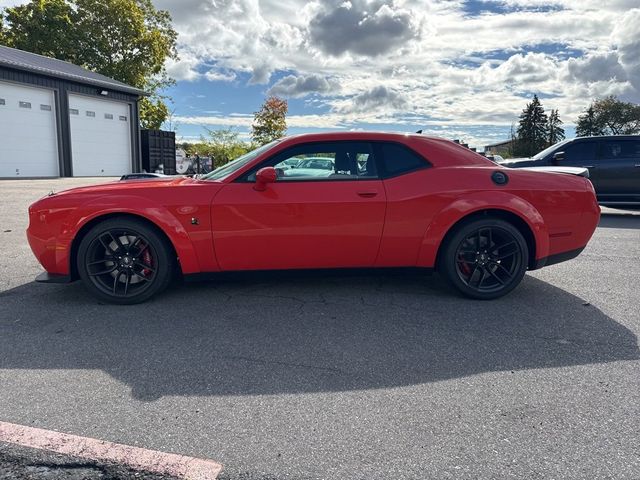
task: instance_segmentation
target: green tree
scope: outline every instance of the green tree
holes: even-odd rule
[[[585,113],[578,118],[576,132],[577,136],[614,135],[627,135],[640,133],[640,105],[621,101],[614,96],[610,96],[603,99],[594,100]]]
[[[583,115],[580,115],[577,121],[576,130],[576,136],[595,136],[604,135],[602,125],[600,125],[596,117],[594,108],[592,103],[588,108]]]
[[[150,98],[143,98],[140,104],[142,128],[158,128],[169,113],[159,92],[173,82],[166,74],[164,65],[167,58],[177,59],[176,42],[177,34],[172,27],[170,13],[155,8],[150,0],[31,0],[29,3],[6,9],[3,43],[12,47],[71,62],[151,93]]]
[[[165,120],[169,117],[169,110],[164,100],[165,97],[156,93],[157,94],[149,98],[146,97],[140,100],[139,105],[140,118],[141,128],[150,129],[160,129]]]
[[[528,103],[519,118],[519,123],[516,132],[516,143],[514,149],[516,155],[529,157],[546,148],[548,139],[548,118],[537,96],[538,95],[534,95],[532,102]]]
[[[209,139],[200,139],[203,141],[206,155],[214,157],[215,167],[221,166],[238,157],[246,153],[252,149],[252,145],[248,142],[244,142],[239,139],[239,133],[231,127],[230,128],[214,130],[206,129],[209,135]]]
[[[259,111],[254,113],[254,121],[252,127],[252,137],[255,143],[260,146],[282,137],[286,134],[287,127],[286,122],[286,116],[288,109],[287,101],[279,98],[275,96],[271,96],[265,100]]]
[[[553,145],[565,139],[565,132],[562,127],[563,123],[559,117],[558,110],[554,110],[552,109],[549,115],[547,127],[547,136],[548,134],[547,145],[549,146]]]
[[[76,33],[74,29],[74,12],[71,5],[65,0],[34,0],[29,3],[6,9],[5,16],[6,21],[3,44],[15,48],[76,63],[77,59],[77,53],[74,44]]]

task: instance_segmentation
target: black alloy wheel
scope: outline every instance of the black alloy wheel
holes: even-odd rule
[[[146,300],[166,287],[172,278],[174,262],[170,254],[171,249],[164,238],[154,229],[142,222],[126,218],[115,218],[99,224],[89,231],[79,245],[77,262],[79,275],[93,294],[112,303],[125,304],[139,303]]]
[[[526,241],[518,229],[508,222],[494,218],[485,218],[464,224],[458,228],[448,241],[441,264],[441,271],[453,285],[464,294],[473,298],[484,299],[497,298],[509,292],[519,284],[526,272],[528,261],[528,250]]]

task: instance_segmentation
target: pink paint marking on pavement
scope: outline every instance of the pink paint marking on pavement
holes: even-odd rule
[[[190,480],[214,480],[222,470],[222,465],[213,461],[113,443],[96,439],[8,423],[0,421],[0,441],[37,449],[44,450],[90,460],[98,460],[127,466],[135,470],[144,470],[149,472],[169,475]]]

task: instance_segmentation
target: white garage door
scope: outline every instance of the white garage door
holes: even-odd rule
[[[119,176],[132,171],[130,124],[130,112],[129,105],[125,103],[92,98],[76,95],[69,95],[70,121],[71,133],[73,176]]]
[[[0,82],[0,177],[54,177],[59,176],[57,138],[55,116],[54,91]]]

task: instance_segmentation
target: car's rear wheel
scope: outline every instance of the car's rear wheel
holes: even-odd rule
[[[464,223],[458,227],[448,238],[440,259],[440,271],[454,287],[467,296],[478,299],[493,299],[507,294],[520,283],[527,269],[528,261],[528,249],[526,240],[518,229],[511,224],[498,218],[487,217]]]
[[[79,275],[91,293],[103,300],[119,304],[133,304],[143,302],[166,288],[172,279],[175,269],[175,260],[171,255],[172,250],[165,238],[152,227],[141,221],[129,218],[113,218],[97,224],[84,236],[78,248],[77,265]]]

